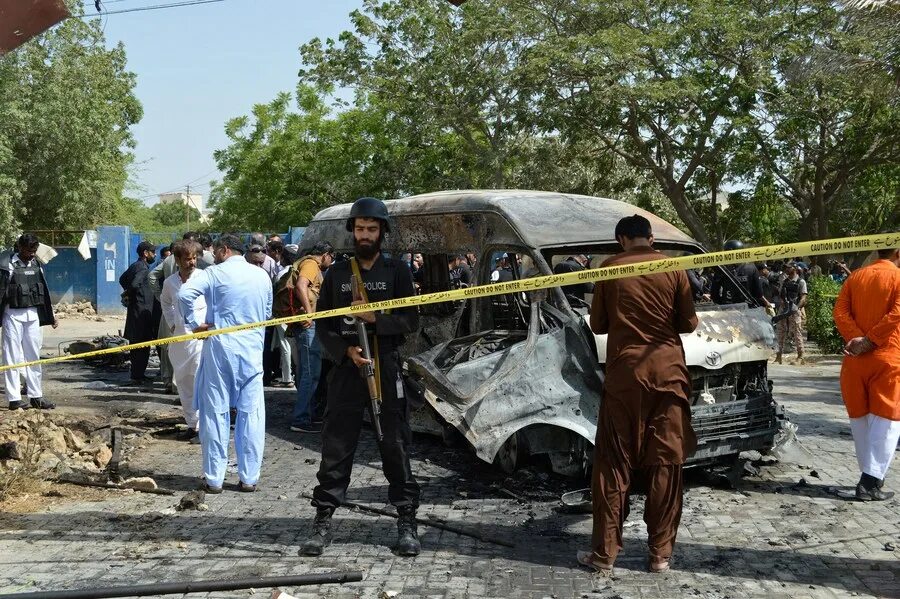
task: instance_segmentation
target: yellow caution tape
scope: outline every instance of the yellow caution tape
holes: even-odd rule
[[[780,258],[850,252],[865,252],[900,247],[900,233],[873,235],[793,243],[662,259],[561,274],[549,275],[415,296],[406,297],[306,314],[267,320],[203,332],[182,335],[88,352],[61,356],[4,366],[0,366],[0,372],[11,369],[88,358],[226,334],[236,333],[256,328],[356,314],[362,312],[410,307],[520,292],[528,292],[560,286],[617,279],[643,275],[734,264],[763,261]]]

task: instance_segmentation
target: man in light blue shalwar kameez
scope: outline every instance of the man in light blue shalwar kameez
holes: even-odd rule
[[[236,409],[235,442],[241,491],[254,491],[258,482],[264,449],[265,415],[262,361],[265,329],[255,329],[210,337],[204,340],[200,364],[195,383],[194,409],[199,410],[201,443],[207,492],[221,493],[227,467],[231,408]],[[273,292],[271,280],[263,270],[247,262],[243,256],[243,246],[239,238],[233,235],[222,235],[213,247],[216,265],[201,271],[181,287],[177,297],[188,329],[198,332],[267,320],[271,315]],[[202,295],[207,303],[206,323],[195,322],[193,304]]]

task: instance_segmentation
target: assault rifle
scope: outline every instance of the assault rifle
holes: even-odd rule
[[[787,302],[781,312],[772,318],[771,321],[773,325],[785,319],[798,312],[799,308],[794,302]]]
[[[361,376],[366,380],[370,399],[370,406],[373,426],[375,430],[378,441],[383,441],[383,433],[380,420],[382,398],[380,396],[374,360],[378,357],[373,357],[370,347],[365,323],[362,319],[354,317],[360,346],[362,350],[362,357],[370,362],[359,368]],[[361,283],[356,276],[351,276],[351,284],[354,300],[362,300],[362,293],[359,286]]]

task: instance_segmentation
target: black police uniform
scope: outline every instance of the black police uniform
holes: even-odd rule
[[[322,434],[322,457],[312,504],[318,508],[336,508],[344,503],[365,411],[369,405],[369,396],[366,384],[358,369],[346,353],[348,348],[359,345],[356,326],[350,318],[329,318],[317,320],[316,334],[327,354],[335,364],[329,374],[327,403]],[[418,329],[418,313],[415,307],[395,309],[389,313],[377,312],[375,325],[369,325],[371,351],[376,352],[374,339],[377,335],[382,396],[381,423],[384,439],[379,445],[383,471],[389,483],[389,501],[398,508],[418,508],[420,491],[411,470],[408,451],[411,434],[408,422],[408,405],[405,397],[397,393],[401,389],[399,348],[406,335]],[[415,295],[411,271],[405,262],[380,255],[370,269],[360,271],[369,301],[373,302]],[[333,264],[325,275],[316,311],[349,306],[352,302],[351,263],[346,261]]]
[[[712,300],[717,304],[733,304],[745,301],[744,296],[732,280],[725,276],[718,270],[711,289]],[[761,305],[763,296],[757,267],[752,263],[738,265],[732,272],[740,285],[748,292],[755,302]]]
[[[584,294],[589,294],[593,292],[594,283],[584,283],[578,284],[574,284],[563,286],[562,289],[565,295],[574,297],[580,300],[584,301]],[[572,257],[570,257],[555,266],[553,270],[554,274],[565,274],[584,271],[585,267],[583,266]]]

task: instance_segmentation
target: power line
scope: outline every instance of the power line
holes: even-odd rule
[[[155,5],[110,11],[94,14],[77,15],[73,18],[82,18],[138,12],[173,8],[186,7],[198,5],[222,2],[226,0],[187,0],[187,1],[175,3]]]
[[[194,183],[215,173],[218,172],[218,169],[214,169],[192,180],[181,185],[166,191],[149,194],[140,197],[139,199],[148,199],[169,193],[176,193],[181,191],[189,185],[193,185]],[[208,182],[195,186],[195,189],[208,186],[210,182]]]

